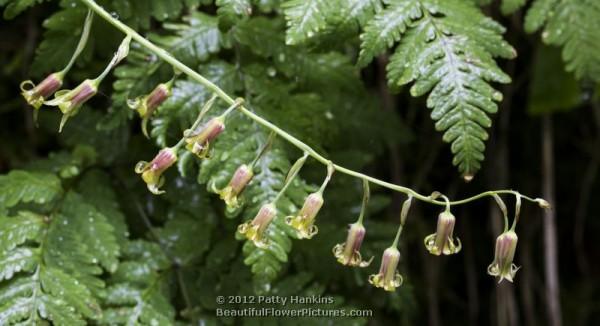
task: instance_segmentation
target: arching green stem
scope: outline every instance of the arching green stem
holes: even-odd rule
[[[249,110],[243,106],[239,106],[238,110],[252,120],[274,132],[287,141],[323,164],[331,164],[337,172],[349,175],[380,186],[409,195],[421,201],[436,205],[445,206],[449,204],[447,202],[434,199],[429,196],[423,195],[409,188],[384,181],[344,167],[333,163],[306,144],[270,122]],[[99,16],[143,46],[176,69],[202,85],[226,102],[231,105],[235,103],[235,100],[215,84],[184,64],[178,60],[165,50],[157,46],[117,19],[112,16],[92,0],[80,0]],[[520,194],[519,192],[511,190],[495,190],[493,191],[488,191],[460,200],[448,202],[452,205],[461,205],[485,197],[494,195],[507,194],[517,195],[526,200],[540,204],[539,199],[534,199]]]

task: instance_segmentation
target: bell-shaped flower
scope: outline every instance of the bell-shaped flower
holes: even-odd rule
[[[307,196],[303,205],[299,212],[295,215],[286,217],[286,223],[295,229],[299,238],[302,239],[309,239],[318,233],[318,229],[314,222],[316,217],[324,202],[322,194],[318,191]]]
[[[54,99],[43,103],[50,106],[58,106],[63,114],[59,129],[60,132],[68,119],[78,113],[79,110],[83,104],[97,93],[98,85],[98,80],[87,80],[83,82],[73,90],[61,90],[56,92]]]
[[[513,262],[514,257],[518,240],[516,233],[512,230],[509,230],[498,236],[496,240],[495,253],[494,261],[487,267],[488,274],[499,278],[498,284],[504,279],[513,282],[513,278],[520,267],[517,267]]]
[[[31,80],[23,81],[20,85],[22,95],[25,99],[29,105],[33,106],[35,109],[39,109],[42,105],[46,99],[56,92],[62,86],[63,80],[63,73],[53,73],[48,76],[40,83],[36,86]]]
[[[441,212],[438,217],[436,233],[427,236],[424,240],[425,247],[432,255],[449,255],[457,253],[460,251],[462,246],[459,238],[453,238],[453,232],[455,224],[455,218],[453,214],[448,211]]]
[[[400,253],[397,248],[394,246],[388,248],[384,251],[380,268],[378,274],[374,274],[369,277],[369,282],[376,287],[381,288],[387,291],[393,291],[403,283],[403,279],[401,275],[397,272],[397,268],[400,258]]]
[[[139,115],[142,120],[142,130],[145,136],[148,137],[147,128],[147,123],[149,119],[157,108],[171,95],[171,82],[167,83],[162,83],[155,87],[153,91],[146,95],[135,98],[137,99],[127,101],[128,106],[132,109],[137,111]]]
[[[161,194],[165,192],[160,189],[164,183],[164,177],[162,174],[177,161],[177,157],[176,150],[172,148],[165,148],[159,151],[159,152],[151,162],[139,161],[135,168],[136,173],[141,174],[144,181],[147,185],[148,189],[154,194]]]
[[[220,133],[224,131],[225,127],[223,117],[217,117],[210,120],[206,123],[195,130],[191,130],[185,135],[186,147],[187,149],[201,158],[205,158],[208,154],[209,150],[210,142],[216,138]]]
[[[229,182],[227,186],[221,190],[217,190],[214,185],[212,185],[213,191],[219,194],[221,199],[225,201],[226,205],[231,208],[238,208],[240,203],[238,197],[247,185],[251,180],[253,178],[254,174],[251,167],[245,164],[243,164],[237,168]]]
[[[268,239],[265,238],[265,233],[268,227],[277,214],[277,209],[273,203],[269,203],[262,206],[257,214],[253,220],[249,221],[238,226],[238,232],[243,235],[249,240],[253,241],[256,246],[260,248],[266,248],[268,245]]]
[[[344,265],[350,266],[365,267],[369,266],[373,259],[373,257],[367,261],[363,261],[360,252],[360,248],[364,239],[366,231],[362,223],[356,222],[357,223],[350,224],[346,241],[347,242],[338,244],[333,248],[333,252],[338,262]]]

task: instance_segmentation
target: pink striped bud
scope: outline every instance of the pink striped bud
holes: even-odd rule
[[[511,230],[509,230],[498,236],[496,240],[495,253],[494,261],[488,267],[488,274],[499,278],[498,284],[504,279],[512,282],[516,272],[521,268],[516,266],[513,262],[517,244],[518,238],[515,232]]]
[[[163,148],[150,163],[143,161],[138,162],[135,168],[136,173],[141,174],[144,181],[147,185],[148,189],[154,194],[161,194],[165,192],[159,189],[164,183],[164,178],[162,174],[177,161],[177,155],[175,150],[171,148]]]
[[[397,272],[397,268],[400,258],[400,253],[397,248],[393,247],[389,247],[384,251],[380,268],[378,274],[374,274],[369,277],[369,282],[376,287],[382,288],[387,291],[393,291],[403,283],[403,279],[401,275]]]
[[[363,267],[369,266],[373,259],[373,257],[367,261],[363,261],[360,253],[360,249],[365,236],[366,231],[363,225],[357,222],[350,225],[348,232],[347,238],[345,243],[337,244],[333,249],[334,256],[336,257],[338,262],[344,265],[350,266]]]
[[[186,135],[186,141],[187,145],[186,148],[201,158],[207,157],[209,150],[210,142],[214,140],[220,133],[224,131],[225,127],[224,122],[222,117],[218,117],[210,120],[199,128],[192,131],[190,135]]]
[[[318,233],[318,229],[314,222],[316,217],[324,202],[321,192],[316,192],[307,196],[303,205],[299,212],[294,216],[290,216],[286,217],[286,223],[295,229],[296,229],[298,237],[301,239],[309,239]]]
[[[436,233],[430,235],[425,238],[424,241],[425,246],[430,253],[434,255],[449,255],[457,253],[461,250],[462,245],[459,238],[453,239],[453,233],[455,222],[455,216],[447,211],[440,213],[438,217]]]
[[[270,203],[262,206],[257,214],[254,219],[238,226],[238,232],[243,235],[249,240],[253,241],[256,246],[260,248],[266,248],[268,245],[268,241],[265,237],[265,233],[268,227],[277,214],[277,210],[274,204]]]

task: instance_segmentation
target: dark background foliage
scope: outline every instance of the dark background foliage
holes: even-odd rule
[[[58,134],[59,111],[43,108],[37,128],[30,109],[18,93],[21,80],[37,80],[63,66],[77,40],[85,9],[79,1],[44,2],[9,20],[0,20],[0,173],[16,170],[45,171],[59,175],[65,192],[71,191],[106,216],[121,252],[116,257],[119,267],[96,275],[107,287],[97,292],[103,316],[83,315],[104,324],[117,323],[121,303],[111,302],[110,291],[119,286],[140,287],[148,306],[167,321],[223,323],[276,324],[278,320],[215,318],[215,296],[236,294],[323,295],[335,297],[335,306],[373,310],[373,318],[351,320],[356,324],[457,325],[547,325],[558,312],[548,304],[548,273],[558,273],[562,319],[567,325],[593,325],[600,317],[599,250],[593,238],[598,231],[600,143],[600,99],[595,81],[565,72],[559,48],[542,45],[539,34],[524,33],[524,8],[509,16],[501,15],[500,3],[483,4],[482,11],[508,28],[504,38],[519,52],[516,59],[497,61],[513,82],[496,87],[505,95],[494,116],[483,164],[473,181],[466,184],[452,163],[452,154],[435,129],[423,97],[412,98],[407,87],[390,89],[386,79],[387,54],[382,54],[362,70],[354,65],[359,51],[358,28],[326,34],[318,41],[293,47],[285,45],[285,22],[276,1],[254,1],[251,19],[237,7],[202,1],[99,1],[117,17],[157,43],[233,95],[246,97],[250,108],[341,164],[381,179],[404,185],[426,194],[436,190],[458,199],[490,189],[510,188],[552,201],[553,211],[546,214],[536,206],[525,202],[518,230],[517,265],[521,266],[514,283],[498,283],[484,272],[493,258],[494,239],[501,229],[501,215],[490,198],[454,208],[463,249],[457,256],[431,257],[423,247],[422,238],[433,231],[439,207],[414,203],[400,245],[403,258],[400,268],[406,283],[392,294],[371,287],[365,279],[376,270],[382,250],[392,241],[404,195],[374,187],[366,223],[367,237],[362,256],[376,256],[373,265],[363,271],[337,265],[330,249],[345,238],[346,226],[357,218],[362,192],[360,180],[337,174],[325,194],[326,203],[318,221],[320,232],[314,239],[300,241],[286,234],[276,252],[264,252],[235,239],[234,230],[241,221],[252,217],[261,202],[274,196],[290,163],[301,153],[279,139],[262,166],[256,183],[244,193],[247,199],[254,198],[242,212],[227,215],[219,198],[205,189],[208,181],[223,185],[237,165],[252,158],[269,133],[239,115],[228,123],[227,131],[215,145],[215,157],[200,164],[189,157],[167,174],[166,195],[151,196],[132,169],[137,161],[150,159],[161,146],[171,145],[193,119],[210,92],[184,77],[177,80],[172,99],[162,106],[152,124],[152,142],[142,136],[137,119],[125,106],[125,99],[148,92],[157,82],[170,78],[171,70],[143,49],[132,47],[132,55],[101,85],[99,94]],[[65,82],[71,86],[101,71],[123,36],[96,16],[88,46]],[[326,169],[311,160],[285,199],[286,206],[302,204],[303,196],[321,182]],[[558,246],[558,271],[550,268],[544,252],[552,245]],[[299,319],[294,323],[347,324],[350,320]],[[135,280],[132,270],[147,265],[152,272]],[[556,241],[547,242],[548,227],[555,221]],[[273,226],[285,235],[286,225]],[[0,207],[0,213],[16,213]]]

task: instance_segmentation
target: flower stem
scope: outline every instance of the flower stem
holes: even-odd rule
[[[436,205],[447,206],[447,202],[434,199],[429,196],[423,195],[409,188],[384,181],[347,168],[333,163],[306,144],[270,122],[249,110],[243,106],[239,106],[238,110],[252,120],[274,132],[287,141],[301,150],[307,153],[316,160],[325,165],[332,164],[333,168],[337,171],[389,189],[409,195],[421,201]],[[175,58],[170,53],[154,44],[131,28],[112,16],[93,0],[80,0],[99,16],[118,29],[163,60],[171,65],[176,69],[195,81],[201,84],[229,104],[232,105],[237,102],[218,86]],[[538,203],[535,199],[522,195],[518,192],[513,190],[495,190],[493,191],[488,191],[460,200],[448,202],[452,205],[459,205],[471,202],[481,198],[494,195],[507,194],[517,195],[528,201]]]
[[[369,182],[363,179],[363,195],[360,214],[356,223],[361,224],[362,224],[370,196],[370,193]]]

